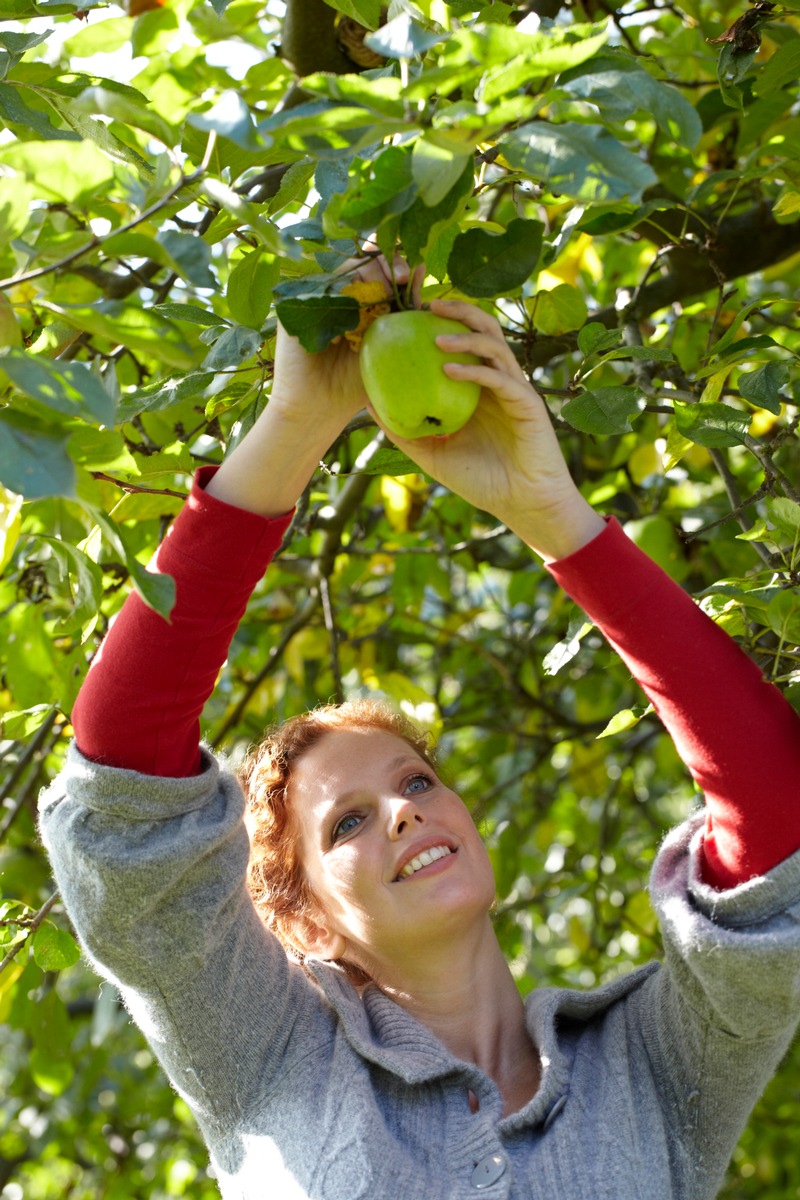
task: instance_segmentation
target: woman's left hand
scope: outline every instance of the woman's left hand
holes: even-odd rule
[[[438,347],[446,352],[470,352],[483,360],[479,365],[446,363],[443,370],[454,379],[472,380],[482,385],[481,399],[473,416],[461,430],[445,438],[401,439],[390,433],[391,440],[431,476],[476,506],[495,515],[546,559],[561,558],[593,538],[604,526],[601,519],[582,497],[570,475],[543,400],[526,379],[495,318],[467,302],[434,300],[429,307],[438,315],[458,320],[469,328],[469,333],[437,336]]]

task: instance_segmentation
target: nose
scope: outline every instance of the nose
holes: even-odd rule
[[[388,815],[390,836],[392,840],[396,840],[408,832],[409,828],[417,825],[424,825],[425,821],[424,815],[411,796],[393,796],[388,799]]]

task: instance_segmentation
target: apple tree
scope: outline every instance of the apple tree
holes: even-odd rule
[[[73,702],[100,638],[131,588],[166,616],[172,587],[144,570],[201,465],[221,461],[268,402],[278,318],[312,351],[343,335],[357,349],[375,303],[341,266],[368,241],[427,268],[422,298],[463,296],[497,314],[523,368],[545,397],[575,480],[738,641],[797,706],[800,695],[800,483],[798,479],[800,224],[800,1],[590,0],[391,0],[131,0],[127,11],[97,0],[0,0],[0,700],[3,797],[0,819],[0,1192],[3,1200],[215,1196],[191,1115],[168,1088],[114,994],[83,966],[36,836],[36,795],[64,760]],[[332,449],[302,500],[276,563],[256,591],[203,720],[206,739],[238,760],[267,724],[330,697],[385,695],[441,736],[446,759],[485,832],[498,877],[497,931],[523,991],[540,984],[591,986],[659,953],[658,934],[643,886],[661,834],[696,802],[684,768],[623,668],[583,616],[506,530],[427,479],[361,415]],[[772,1083],[735,1152],[724,1200],[799,1197],[797,1054]],[[393,308],[411,300],[397,287]]]

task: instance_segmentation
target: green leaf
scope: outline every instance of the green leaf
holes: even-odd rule
[[[582,293],[574,286],[564,283],[557,286],[549,291],[541,291],[536,294],[533,310],[533,319],[535,328],[545,334],[554,336],[583,327],[587,317],[587,307]]]
[[[200,308],[194,305],[179,303],[165,303],[152,306],[150,311],[164,317],[174,320],[180,320],[203,326],[216,326],[225,320],[212,311]]]
[[[201,397],[213,383],[215,379],[215,372],[201,371],[193,371],[184,376],[169,377],[125,394],[119,403],[117,416],[119,421],[127,420],[145,411],[153,412],[162,411],[180,404],[186,400]]]
[[[51,427],[36,419],[10,409],[0,410],[0,481],[10,490],[31,500],[52,496],[72,497],[75,493],[75,469],[66,449],[67,435],[55,433]]]
[[[114,402],[98,377],[86,362],[55,362],[12,348],[0,357],[0,367],[21,391],[56,411],[69,415],[79,415],[90,421],[94,419],[100,424],[110,425],[114,424],[115,408]]]
[[[771,497],[767,498],[767,509],[770,520],[783,532],[795,540],[800,536],[800,505],[790,499],[781,497],[776,498]]]
[[[576,226],[579,231],[584,231],[594,236],[624,232],[643,223],[654,213],[673,210],[678,207],[674,202],[663,199],[647,200],[643,205],[620,202],[612,204],[592,204]]]
[[[263,326],[272,303],[272,292],[280,277],[280,266],[276,258],[262,247],[258,247],[242,257],[231,272],[228,282],[227,293],[228,308],[234,320],[250,328],[259,329]]]
[[[0,150],[0,160],[34,185],[43,200],[73,203],[91,199],[107,190],[114,177],[114,164],[90,141],[60,141],[31,141],[3,146]]]
[[[73,58],[89,57],[101,53],[111,53],[120,49],[130,41],[131,29],[131,22],[129,17],[117,17],[90,24],[64,41],[63,52]]]
[[[46,921],[36,931],[33,938],[33,949],[35,962],[44,970],[61,970],[73,965],[80,960],[80,951],[73,937],[67,932]]]
[[[3,738],[13,740],[26,740],[33,736],[45,723],[48,717],[54,713],[53,705],[42,703],[18,712],[11,712],[4,714],[0,723]]]
[[[153,358],[170,366],[186,369],[194,365],[195,355],[178,328],[152,309],[146,310],[133,303],[114,300],[102,300],[93,305],[62,305],[48,301],[42,303],[73,328],[107,338],[115,345],[121,344],[135,350],[150,354]]]
[[[652,705],[638,705],[622,710],[614,715],[601,732],[597,736],[597,740],[627,731],[636,726],[645,716],[654,711]]]
[[[325,0],[331,7],[351,18],[364,27],[371,30],[377,29],[381,22],[381,0]]]
[[[63,1058],[54,1058],[49,1052],[38,1047],[34,1047],[31,1052],[28,1061],[31,1077],[36,1085],[48,1095],[59,1096],[68,1088],[74,1077],[75,1071],[71,1063]]]
[[[235,325],[224,329],[207,354],[202,366],[206,371],[220,371],[233,367],[237,367],[255,355],[263,339],[259,331],[239,325]]]
[[[314,159],[309,156],[290,165],[281,179],[280,185],[276,193],[269,202],[268,209],[270,215],[277,213],[299,198],[305,197],[308,183],[315,173],[316,163]]]
[[[755,57],[756,51],[737,53],[733,43],[726,43],[721,48],[717,65],[717,76],[721,94],[724,102],[727,106],[744,112],[743,90],[737,86],[747,73]]]
[[[191,113],[187,118],[187,124],[203,132],[213,132],[222,137],[245,149],[255,149],[260,143],[251,112],[239,93],[232,88],[223,92],[211,109],[202,113]]]
[[[170,575],[149,572],[138,560],[133,550],[129,547],[127,535],[122,527],[114,522],[108,515],[91,505],[85,504],[87,508],[109,545],[120,555],[130,574],[136,590],[145,603],[167,620],[175,602],[175,581]]]
[[[359,75],[333,75],[326,73],[318,73],[303,78],[303,90],[325,95],[334,100],[360,106],[369,113],[379,113],[391,117],[402,119],[404,114],[403,91],[402,81],[395,77],[367,77]]]
[[[637,388],[624,386],[606,386],[582,393],[565,404],[561,410],[561,415],[574,428],[587,433],[603,435],[619,434],[631,431],[631,419],[639,414],[644,406],[644,400]]]
[[[724,403],[706,403],[690,404],[675,400],[674,405],[676,426],[679,432],[691,441],[707,448],[722,448],[741,444],[749,426],[751,418],[749,414],[732,408]]]
[[[176,127],[167,122],[160,114],[144,104],[141,100],[105,86],[97,85],[85,89],[74,102],[72,111],[111,118],[123,125],[142,130],[158,140],[164,145],[171,148],[176,147],[178,140],[178,133]],[[116,23],[112,20],[94,28],[102,28],[107,25]],[[129,22],[122,17],[121,22],[129,26]],[[129,39],[129,27],[125,41]]]
[[[764,354],[753,355],[752,352],[770,349],[777,345],[776,340],[768,335],[759,335],[743,338],[734,343],[723,357],[695,372],[695,378],[700,379],[714,375],[722,369],[729,369],[749,358],[760,359],[767,358]]]
[[[402,13],[376,31],[366,36],[363,42],[368,48],[385,57],[396,59],[410,59],[422,55],[425,51],[444,39],[445,35],[439,32],[429,30],[407,13]]]
[[[779,47],[765,65],[759,76],[755,80],[753,86],[754,93],[759,96],[783,87],[795,85],[800,75],[800,37],[795,37]]]
[[[466,161],[461,176],[440,201],[431,207],[420,194],[401,216],[399,234],[404,254],[412,268],[425,262],[433,274],[440,279],[445,275],[448,256],[458,232],[457,219],[466,206],[474,184],[473,161],[470,156]],[[445,260],[441,272],[437,264],[443,255]]]
[[[520,287],[534,272],[541,250],[544,227],[539,221],[514,218],[509,224],[505,233],[497,234],[474,228],[457,235],[448,262],[448,271],[453,284],[467,296],[485,298],[506,295]]]
[[[61,584],[69,599],[71,611],[55,621],[53,631],[54,636],[62,636],[79,631],[88,634],[94,627],[96,619],[99,615],[103,592],[102,574],[97,565],[75,546],[66,540],[39,534],[38,539],[47,545],[58,566]],[[75,582],[74,590],[72,584],[73,578]]]
[[[577,340],[580,350],[587,359],[591,354],[601,352],[621,341],[621,333],[616,329],[610,329],[599,322],[589,322],[579,331]]]
[[[653,117],[659,126],[681,145],[693,150],[702,133],[701,120],[696,110],[677,89],[660,81],[620,56],[595,58],[584,67],[573,70],[559,80],[559,88],[563,88],[568,94],[597,106],[605,119],[620,120],[639,112],[644,112]]]
[[[325,349],[334,338],[356,328],[360,318],[359,304],[353,297],[341,296],[323,296],[304,299],[288,299],[280,301],[276,306],[277,316],[287,332],[299,339],[303,348],[312,353]]]
[[[0,178],[0,248],[16,238],[25,230],[29,220],[31,203],[36,194],[34,187],[17,178]]]
[[[21,87],[13,87],[6,83],[0,83],[0,113],[8,124],[19,125],[31,130],[40,138],[48,140],[55,139],[80,141],[79,135],[71,130],[57,127],[52,123],[46,113],[30,107],[23,98]]]
[[[157,240],[178,265],[179,273],[189,282],[200,288],[216,289],[219,283],[211,269],[211,247],[203,238],[176,230],[166,230],[159,233]]]
[[[732,346],[742,325],[752,314],[769,308],[776,300],[760,297],[740,308],[725,332],[714,344],[711,349],[714,356],[720,357]]]
[[[419,467],[404,453],[394,448],[382,448],[374,455],[364,467],[353,474],[402,476],[419,472]]]
[[[632,359],[633,360],[655,362],[670,363],[674,361],[674,357],[670,349],[666,347],[652,346],[625,345],[612,350],[602,356],[601,362]]]
[[[420,197],[425,205],[433,207],[439,204],[463,176],[467,165],[472,165],[472,156],[458,153],[438,146],[424,138],[420,138],[414,144],[412,152],[412,174],[417,185]]]
[[[766,619],[769,626],[781,639],[796,644],[800,643],[800,597],[794,589],[782,590],[769,601],[766,608]]]
[[[581,640],[593,627],[592,623],[586,621],[584,615],[581,613],[570,620],[566,636],[552,647],[545,656],[542,662],[544,674],[548,676],[554,676],[575,657],[579,650]]]
[[[417,192],[417,186],[413,178],[411,162],[411,150],[392,146],[382,152],[374,162],[372,178],[355,186],[345,197],[340,212],[341,220],[352,229],[372,232],[388,217],[404,212],[413,202]]]
[[[773,212],[776,217],[786,217],[791,216],[800,211],[800,191],[788,186],[780,195],[773,208]]]
[[[605,20],[596,24],[578,23],[562,27],[552,26],[533,33],[526,33],[515,27],[494,24],[476,28],[461,29],[453,36],[448,47],[448,61],[454,64],[480,63],[483,69],[500,67],[500,72],[489,71],[485,86],[484,98],[488,103],[509,91],[543,76],[557,74],[568,69],[593,56],[609,38],[609,22]]]
[[[741,395],[750,403],[778,415],[781,411],[781,391],[789,382],[790,373],[788,364],[781,361],[769,361],[752,371],[739,374],[738,389]]]
[[[92,143],[111,159],[121,164],[127,164],[135,168],[143,178],[149,178],[152,170],[149,162],[116,135],[105,122],[87,114],[80,102],[67,97],[56,90],[41,87],[37,89],[42,98],[54,108],[65,124],[80,136],[86,144]]]
[[[500,140],[499,146],[510,165],[523,171],[551,191],[583,200],[618,199],[639,199],[644,189],[657,183],[657,177],[651,167],[626,148],[604,128],[566,123],[558,125],[540,121],[532,121]]]

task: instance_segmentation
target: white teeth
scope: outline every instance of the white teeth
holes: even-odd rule
[[[399,874],[398,878],[407,878],[417,871],[435,861],[452,853],[449,847],[443,845],[439,845],[423,851],[403,867]]]

